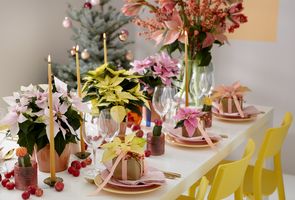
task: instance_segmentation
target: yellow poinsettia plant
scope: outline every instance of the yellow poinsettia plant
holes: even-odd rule
[[[129,152],[135,153],[136,154],[143,155],[144,153],[144,147],[146,142],[147,141],[143,138],[136,137],[134,133],[133,133],[126,136],[124,141],[123,141],[118,137],[114,138],[114,140],[112,142],[102,145],[102,149],[104,149],[104,151],[102,161],[104,163],[106,163],[111,160],[115,158],[121,154],[125,154]]]
[[[129,110],[137,113],[141,115],[139,107],[144,105],[149,107],[147,99],[140,87],[139,76],[134,75],[133,72],[125,70],[126,69],[117,70],[117,67],[111,64],[107,63],[100,66],[96,69],[92,71],[89,71],[84,79],[85,80],[85,84],[83,88],[83,92],[85,93],[84,101],[91,101],[92,105],[92,114],[98,114],[100,110],[110,108],[111,114],[113,118],[119,122],[122,122],[125,118]]]

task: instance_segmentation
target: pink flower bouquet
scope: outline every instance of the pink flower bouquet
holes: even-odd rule
[[[3,98],[9,104],[8,113],[0,122],[0,126],[4,125],[9,127],[9,133],[13,136],[17,134],[18,136],[18,143],[19,145],[27,148],[28,152],[31,156],[36,144],[38,151],[49,144],[49,119],[48,96],[48,85],[40,85],[36,86],[30,85],[27,87],[21,87],[20,92],[14,92],[12,96]],[[88,111],[88,108],[76,94],[68,91],[67,85],[58,79],[54,77],[53,98],[54,128],[55,144],[55,149],[58,154],[61,155],[67,143],[75,143],[78,137],[76,131],[76,130],[80,128],[80,118],[79,111]]]
[[[148,96],[153,93],[153,89],[157,86],[162,85],[168,86],[172,86],[174,81],[177,79],[177,75],[179,74],[179,64],[178,60],[174,59],[171,58],[167,53],[161,52],[161,53],[150,56],[142,60],[136,60],[132,63],[130,64],[133,66],[133,70],[138,74],[142,76],[141,78],[141,82],[144,86],[144,90],[147,94]]]
[[[227,41],[226,32],[232,33],[243,23],[247,23],[247,17],[242,13],[243,9],[242,0],[238,1],[226,0],[158,0],[151,4],[151,0],[125,0],[125,4],[122,9],[123,13],[128,16],[134,16],[134,23],[145,30],[140,34],[145,36],[148,39],[154,40],[158,44],[162,43],[167,50],[169,54],[173,53],[177,48],[180,52],[184,51],[185,31],[187,31],[189,40],[189,60],[197,60],[198,66],[207,66],[211,60],[211,55],[210,51],[214,43],[222,45]],[[146,18],[140,17],[140,13],[146,9],[143,8],[148,8],[149,12]]]

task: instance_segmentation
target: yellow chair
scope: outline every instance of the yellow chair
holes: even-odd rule
[[[245,173],[249,162],[254,152],[255,146],[253,140],[249,140],[247,145],[242,159],[240,160],[218,166],[210,191],[208,195],[208,200],[217,200],[225,198],[234,193],[236,198],[241,200],[243,196],[242,189],[242,185],[244,178]],[[197,182],[190,189],[190,196],[180,196],[177,200],[200,200],[204,199],[206,193],[206,189],[208,184],[208,180],[203,177],[201,183]],[[199,191],[195,196],[195,190],[198,185],[200,185]]]
[[[282,174],[281,157],[281,149],[290,126],[293,120],[293,115],[289,112],[287,112],[282,123],[280,127],[276,128],[271,128],[267,130],[255,164],[254,166],[249,166],[246,172],[244,183],[244,194],[248,196],[252,196],[256,200],[262,200],[263,195],[268,196],[278,189],[278,196],[279,200],[285,200],[285,196],[283,178]],[[266,159],[270,158],[273,157],[274,165],[274,169],[272,170],[267,169],[263,168]]]

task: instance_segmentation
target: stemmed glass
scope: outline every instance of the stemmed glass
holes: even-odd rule
[[[162,86],[157,86],[155,89],[152,100],[152,103],[155,110],[159,115],[161,119],[162,120],[167,113],[169,109],[171,101],[171,98],[169,93],[169,89],[166,88],[168,87]]]
[[[97,155],[97,150],[103,143],[104,142],[110,142],[118,133],[119,125],[116,121],[112,119],[110,112],[110,109],[105,109],[101,111],[100,112],[99,116],[93,116],[89,114],[86,113],[84,117],[85,123],[85,130],[83,131],[83,135],[86,143],[93,149],[93,161],[94,169],[87,170],[85,173],[86,176],[92,178],[98,174],[103,168],[104,167],[100,164],[101,156],[98,162]],[[101,155],[101,151],[100,154],[98,155]]]

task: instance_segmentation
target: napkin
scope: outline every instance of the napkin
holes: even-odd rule
[[[165,183],[165,177],[163,172],[151,167],[149,167],[148,166],[147,171],[139,180],[120,180],[116,179],[116,181],[122,183],[122,184],[131,185],[148,184],[154,184],[161,185]]]

